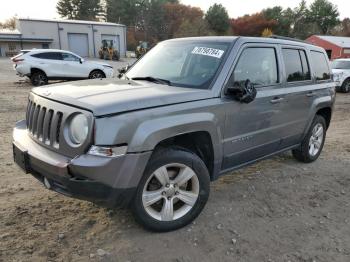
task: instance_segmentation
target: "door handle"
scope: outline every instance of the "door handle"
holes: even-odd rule
[[[276,97],[273,99],[269,101],[273,104],[276,104],[281,102],[285,99],[281,97]]]
[[[311,91],[305,95],[308,97],[312,97],[315,96],[315,93]]]

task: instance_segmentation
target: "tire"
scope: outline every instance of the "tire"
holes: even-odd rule
[[[93,70],[89,75],[89,79],[97,79],[106,78],[105,74],[100,70]]]
[[[48,79],[45,73],[41,71],[36,71],[31,75],[30,79],[33,86],[38,86],[47,85],[48,83]]]
[[[208,199],[210,190],[210,182],[208,169],[204,163],[198,156],[191,152],[181,148],[167,148],[156,151],[152,156],[146,168],[143,176],[137,188],[135,196],[132,202],[132,208],[136,221],[149,230],[159,232],[165,232],[175,230],[185,226],[194,220],[200,213],[204,207]],[[186,199],[186,203],[180,199]],[[150,192],[154,192],[150,197]]]
[[[343,83],[341,87],[341,91],[345,93],[349,93],[350,91],[350,79],[346,79]]]
[[[325,118],[319,115],[316,115],[311,126],[300,147],[297,149],[292,150],[293,155],[297,160],[305,163],[309,163],[313,162],[317,160],[322,151],[325,141],[327,128]]]

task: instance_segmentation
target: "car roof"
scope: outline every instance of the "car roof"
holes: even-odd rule
[[[225,42],[232,43],[238,40],[239,38],[242,42],[263,43],[268,43],[281,44],[295,46],[301,46],[306,47],[324,52],[324,49],[322,48],[301,40],[291,38],[281,37],[256,37],[236,36],[207,36],[203,37],[196,37],[178,38],[164,41],[194,41]]]
[[[25,50],[21,50],[21,52],[27,52],[38,53],[47,52],[45,53],[52,52],[68,53],[75,54],[71,52],[66,50],[54,49],[29,49]]]

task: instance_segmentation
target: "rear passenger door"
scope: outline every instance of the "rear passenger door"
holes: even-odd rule
[[[281,148],[297,145],[300,141],[309,117],[308,113],[309,113],[315,94],[314,87],[311,75],[309,59],[308,58],[307,51],[301,47],[287,46],[282,46],[281,49],[284,65],[284,78],[285,108],[286,112],[285,127],[281,144]]]
[[[44,71],[48,77],[62,77],[63,75],[64,67],[63,69],[62,57],[60,52],[42,52],[44,53],[40,53],[32,55],[33,57],[37,58],[38,67]]]

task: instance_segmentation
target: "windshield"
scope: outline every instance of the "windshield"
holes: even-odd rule
[[[130,79],[137,78],[140,80],[140,78],[155,79],[160,79],[167,82],[171,85],[175,86],[197,88],[208,89],[219,67],[222,63],[229,47],[230,43],[221,42],[206,42],[202,41],[198,42],[180,41],[176,41],[172,42],[164,42],[159,44],[151,50],[127,72],[126,76]]]
[[[333,61],[332,64],[332,69],[350,69],[350,61]]]

